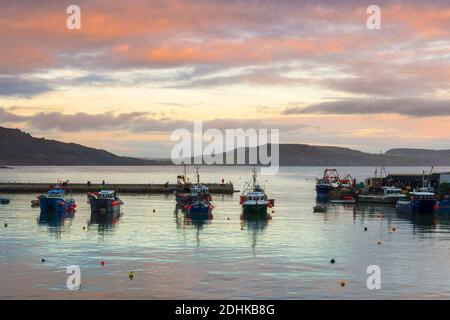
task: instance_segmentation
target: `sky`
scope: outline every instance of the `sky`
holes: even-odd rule
[[[33,135],[105,149],[117,154],[141,157],[168,157],[173,144],[170,139],[172,131],[179,128],[193,129],[193,120],[203,120],[205,128],[269,128],[280,129],[280,142],[343,146],[373,153],[399,147],[450,149],[450,1],[376,1],[238,0],[134,0],[124,1],[90,0],[42,0],[38,1],[0,0],[0,126],[19,128]],[[66,28],[67,7],[74,4],[81,8],[81,28],[72,30]],[[367,7],[374,4],[381,8],[381,29],[367,29]]]

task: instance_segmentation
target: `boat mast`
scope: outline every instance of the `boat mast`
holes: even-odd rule
[[[253,172],[253,189],[255,189],[257,183],[256,180],[257,176],[256,172],[256,168],[254,165]]]
[[[197,186],[201,185],[200,184],[199,176],[198,167],[196,167],[196,171],[197,181]]]

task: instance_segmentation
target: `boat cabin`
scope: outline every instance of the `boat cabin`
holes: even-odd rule
[[[412,192],[408,194],[410,195],[411,200],[434,200],[435,198],[435,193],[429,192]]]
[[[247,200],[251,200],[258,201],[267,200],[267,196],[262,192],[250,192],[245,196]]]
[[[195,195],[203,193],[204,194],[208,194],[209,192],[209,191],[208,187],[201,185],[193,185],[195,186],[191,186],[190,189],[192,195]]]
[[[98,198],[101,199],[106,199],[115,200],[116,198],[116,193],[115,191],[107,190],[103,190],[98,193]]]
[[[61,189],[53,189],[48,191],[47,196],[50,198],[60,198],[64,197],[65,193],[65,191]]]
[[[393,187],[382,187],[383,191],[385,196],[395,195],[399,195],[402,194],[402,189]]]

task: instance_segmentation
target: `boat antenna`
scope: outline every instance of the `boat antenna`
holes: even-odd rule
[[[257,175],[256,171],[256,167],[254,165],[253,172],[253,187],[255,188],[257,183],[256,181]]]
[[[200,184],[199,180],[200,182],[198,167],[197,165],[196,169],[197,183],[198,186]]]

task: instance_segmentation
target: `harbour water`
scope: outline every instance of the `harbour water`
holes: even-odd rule
[[[282,167],[277,176],[259,177],[270,198],[275,198],[273,219],[261,221],[240,221],[239,194],[214,196],[215,210],[211,221],[203,223],[184,221],[182,212],[175,214],[175,200],[173,195],[120,195],[125,204],[121,218],[100,222],[91,217],[85,194],[75,194],[78,207],[74,216],[57,219],[40,218],[39,209],[29,207],[36,194],[1,194],[12,202],[0,207],[0,299],[97,299],[101,298],[128,299],[422,299],[450,299],[450,212],[441,212],[434,216],[399,216],[391,207],[331,205],[326,213],[314,213],[315,197],[315,177],[321,177],[324,167]],[[73,182],[148,183],[174,182],[182,170],[178,167],[18,167],[11,170],[0,170],[0,182],[53,182],[59,178]],[[200,169],[201,179],[206,182],[232,181],[238,190],[251,175],[251,167],[205,167]],[[71,291],[66,288],[66,268],[72,264],[81,267],[81,290]],[[366,268],[375,264],[381,268],[381,289],[368,290]],[[337,168],[341,176],[349,173],[359,181],[373,174],[373,167]],[[428,172],[430,168],[388,168],[388,172]],[[450,168],[435,168],[435,172],[450,171]],[[188,167],[188,175],[194,178],[194,170]],[[128,271],[134,271],[133,281],[128,278]]]

